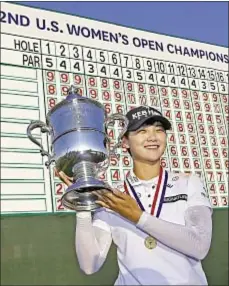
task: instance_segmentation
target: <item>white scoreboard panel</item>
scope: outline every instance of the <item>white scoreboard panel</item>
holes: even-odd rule
[[[204,179],[213,207],[228,207],[228,52],[227,48],[148,32],[69,15],[42,10],[9,3],[1,3],[1,154],[1,210],[3,214],[68,212],[61,204],[60,200],[65,188],[53,172],[53,167],[47,169],[36,145],[30,142],[26,134],[26,129],[31,120],[45,120],[45,116],[50,108],[65,98],[68,87],[73,83],[79,87],[82,94],[103,103],[108,115],[116,112],[125,113],[131,108],[141,105],[149,105],[158,108],[172,123],[172,130],[168,135],[168,147],[161,164],[166,168],[176,172],[197,173]],[[101,177],[110,183],[122,180],[132,167],[131,159],[125,149],[121,149],[120,160],[112,157],[110,169]],[[46,150],[50,150],[50,142],[46,135],[37,130],[35,134]],[[109,136],[115,142],[120,131],[120,125],[109,129]]]

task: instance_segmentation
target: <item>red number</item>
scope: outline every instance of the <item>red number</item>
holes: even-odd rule
[[[216,169],[221,169],[221,165],[219,160],[214,160],[215,165]]]
[[[140,95],[139,97],[139,101],[140,105],[146,105],[147,102],[146,97],[145,95]]]
[[[187,156],[188,154],[188,150],[186,146],[182,146],[181,151],[181,152],[183,156]]]
[[[217,148],[213,148],[213,152],[214,156],[218,158],[219,157],[219,153]]]
[[[48,94],[53,94],[51,95],[56,94],[56,85],[51,84],[47,86],[48,92]]]
[[[211,199],[211,204],[214,206],[218,206],[218,200],[216,196],[212,196]]]
[[[209,153],[208,148],[204,147],[202,147],[203,156],[205,157],[209,157]]]
[[[57,199],[57,210],[64,210],[64,206],[62,204],[61,198],[59,199]]]
[[[145,93],[145,88],[143,84],[138,84],[138,92],[141,93]]]
[[[122,170],[124,171],[124,176],[127,177],[130,175],[130,170],[126,169]]]
[[[198,100],[199,99],[199,95],[198,92],[194,91],[193,94],[193,98],[194,100]]]
[[[223,95],[222,98],[223,103],[227,104],[228,102],[228,97],[225,95]]]
[[[190,162],[189,158],[185,158],[183,161],[183,166],[188,169],[190,168]]]
[[[61,95],[63,96],[67,96],[68,95],[69,87],[67,86],[61,86]]]
[[[60,73],[60,81],[64,83],[68,83],[69,81],[69,75],[66,73]]]
[[[205,166],[207,169],[211,169],[212,168],[211,161],[212,160],[209,159],[205,160]]]
[[[207,177],[208,181],[213,182],[211,181],[215,181],[213,172],[208,172],[210,171],[206,172],[207,173]]]
[[[189,92],[186,90],[182,90],[182,97],[187,99],[189,96]]]
[[[225,184],[219,184],[219,187],[220,193],[225,193],[226,192],[225,188]]]
[[[111,95],[109,91],[103,91],[102,94],[103,100],[108,101],[112,100],[111,99]]]
[[[226,105],[225,104],[224,109],[227,114],[229,113],[229,109],[228,105]]]
[[[186,136],[182,134],[180,134],[179,137],[180,140],[179,140],[181,144],[186,144]]]
[[[200,168],[200,163],[199,159],[195,159],[193,160],[194,166],[197,170],[198,169]]]
[[[174,134],[170,134],[172,135],[169,135],[169,137],[168,141],[174,143],[175,145],[176,141]]]
[[[190,150],[192,150],[192,155],[196,157],[198,156],[198,152],[196,147],[194,147]]]
[[[216,121],[219,125],[220,124],[222,123],[222,119],[220,115],[215,115]]]
[[[229,160],[224,160],[225,166],[227,170],[229,167]]]
[[[209,186],[209,190],[211,194],[215,194],[216,192],[216,188],[215,184],[210,184]]]
[[[164,96],[168,95],[168,90],[167,89],[163,87],[164,88],[160,88],[162,89],[160,90],[162,95]]]
[[[222,149],[222,153],[225,158],[228,158],[228,150],[226,149]]]
[[[163,168],[167,168],[168,164],[168,160],[167,162],[166,158],[161,158],[161,165]]]
[[[221,137],[223,138],[220,140],[221,145],[224,147],[228,146],[227,145],[227,141],[225,137]]]
[[[93,89],[89,89],[89,94],[90,98],[94,99],[98,99],[98,94],[97,90]]]
[[[204,93],[202,94],[203,98],[204,101],[208,101],[209,99],[209,95],[206,93]]]
[[[204,104],[205,110],[206,112],[210,112],[211,111],[211,107],[210,104],[206,103]]]
[[[78,85],[80,85],[82,81],[82,77],[80,75],[76,74],[74,74],[74,83]]]
[[[128,102],[131,104],[136,104],[136,102],[134,94],[130,93],[127,94],[128,100]]]
[[[113,141],[115,138],[115,134],[113,129],[111,129],[107,131],[107,133],[108,137],[112,139]]]
[[[163,98],[163,106],[166,107],[170,107],[169,102],[170,101],[166,98]]]
[[[106,172],[102,172],[104,173],[99,174],[99,179],[105,181],[107,179],[106,174]]]
[[[217,179],[219,182],[222,181],[223,173],[221,172],[217,172]]]
[[[206,137],[204,136],[200,136],[201,143],[202,145],[206,145],[207,141],[206,142]]]
[[[120,102],[122,99],[122,94],[117,92],[114,93],[115,97],[115,101]]]
[[[200,134],[201,132],[202,134],[205,133],[205,129],[203,125],[201,124],[197,127],[199,127]]]
[[[110,158],[110,162],[111,166],[115,166],[118,165],[118,160],[116,156],[115,155],[111,155]]]
[[[190,144],[195,145],[196,143],[196,139],[192,134],[191,136],[190,134],[189,139]]]
[[[185,114],[187,121],[193,121],[192,114],[191,112],[185,112]]]
[[[48,106],[49,108],[53,108],[56,104],[56,99],[54,98],[48,98]]]
[[[178,123],[177,126],[177,130],[178,128],[179,132],[184,132],[184,127],[182,123]]]
[[[121,86],[120,81],[116,80],[114,80],[113,83],[113,87],[118,90],[119,90]]]
[[[158,98],[154,96],[150,96],[150,102],[152,106],[159,106],[158,99]]]
[[[109,103],[105,103],[104,105],[106,113],[109,114],[111,113],[111,104]]]
[[[108,88],[109,86],[109,80],[104,78],[102,78],[101,81],[102,88]]]
[[[173,104],[175,108],[180,108],[180,104],[179,100],[175,99],[174,101],[173,99]]]
[[[188,123],[187,128],[188,126],[188,130],[191,134],[194,130],[194,125],[192,123]]]
[[[119,181],[120,179],[120,175],[119,170],[111,170],[111,176],[113,181]]]
[[[155,86],[149,86],[149,93],[153,95],[156,94],[157,94],[157,90]]]
[[[173,167],[178,168],[179,168],[179,162],[177,158],[172,158],[172,163]]]
[[[55,81],[55,73],[51,71],[47,71],[46,73],[46,77],[49,82]]]
[[[164,116],[168,118],[168,119],[172,119],[171,111],[169,110],[164,110]]]
[[[178,90],[176,89],[172,89],[172,95],[175,97],[179,96],[178,95]]]
[[[183,101],[184,107],[185,109],[190,110],[191,106],[190,108],[190,102],[186,100]]]
[[[119,113],[124,114],[124,112],[123,105],[117,104],[116,107],[116,112]]]
[[[221,198],[221,202],[223,206],[227,206],[228,204],[228,197],[226,196],[222,196]]]
[[[182,116],[181,111],[177,111],[176,113],[175,111],[175,118],[179,120],[182,120]],[[171,119],[171,118],[170,117],[170,119]]]
[[[55,186],[56,194],[58,195],[62,195],[63,193],[63,191],[64,187],[62,183],[57,183]]]
[[[92,86],[93,87],[97,85],[97,83],[96,78],[92,77],[90,77],[89,79],[88,77],[88,82],[89,86]]]
[[[124,156],[122,160],[124,166],[130,166],[130,161],[128,156]]]
[[[171,146],[170,149],[171,154],[173,155],[177,155],[177,150],[176,146]]]
[[[195,110],[200,111],[201,110],[201,106],[200,106],[199,102],[195,102],[197,101],[194,102]]]
[[[126,85],[128,91],[133,91],[133,84],[130,82],[129,81]]]
[[[212,100],[213,102],[217,102],[218,100],[218,95],[216,94],[212,94]]]
[[[211,135],[210,139],[211,143],[212,146],[216,146],[217,145],[216,138],[217,137],[212,137]]]

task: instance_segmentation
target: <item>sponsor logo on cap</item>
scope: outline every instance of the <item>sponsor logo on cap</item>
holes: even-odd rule
[[[138,119],[138,120],[142,118],[143,117],[147,118],[147,117],[155,115],[160,115],[161,117],[161,115],[158,111],[154,110],[148,108],[147,110],[138,111],[132,114],[132,118],[133,120]]]

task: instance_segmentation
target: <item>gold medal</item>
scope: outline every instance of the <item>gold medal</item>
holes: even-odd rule
[[[144,243],[146,248],[150,249],[154,249],[157,245],[157,243],[156,239],[151,236],[147,236],[145,239]]]

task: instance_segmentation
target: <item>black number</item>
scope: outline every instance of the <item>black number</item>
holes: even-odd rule
[[[221,72],[216,72],[217,77],[218,81],[219,81],[223,82],[224,80],[223,73]]]
[[[92,54],[91,50],[88,50],[87,57],[88,59],[92,60]]]
[[[60,64],[61,67],[65,69],[66,69],[66,61],[64,59]]]
[[[51,68],[52,66],[53,68],[53,63],[51,58],[46,58],[46,61],[47,67]]]
[[[105,61],[104,52],[102,51],[100,51],[100,62],[104,63]]]
[[[213,70],[209,70],[207,71],[209,79],[214,81],[215,79],[214,71]]]
[[[171,80],[171,83],[175,85],[176,85],[176,80],[174,75]]]
[[[140,82],[143,78],[142,74],[140,73],[142,72],[137,72],[136,74],[139,81],[140,79]]]
[[[182,78],[181,80],[181,84],[185,86],[186,86],[186,82],[185,78]]]
[[[74,67],[74,69],[78,69],[76,70],[80,71],[80,67],[79,62],[75,62]]]
[[[128,64],[128,59],[130,59],[126,56],[124,56],[124,58],[126,61],[126,65],[125,65],[127,68]]]
[[[225,86],[224,84],[221,84],[222,90],[222,92],[225,92],[226,91]]]
[[[117,55],[116,54],[112,54],[112,62],[116,65],[118,62]]]
[[[164,83],[165,85],[165,76],[162,76],[160,80],[160,82]]]
[[[48,54],[50,54],[50,43],[47,43],[46,45],[48,49]]]
[[[60,47],[61,52],[61,56],[66,56],[65,51],[65,47],[66,46],[62,45]]]
[[[194,86],[196,89],[196,81],[194,79],[191,83],[191,86]]]
[[[162,73],[166,72],[165,71],[165,66],[163,62],[156,62],[157,68],[158,66],[158,71]]]
[[[126,70],[127,75],[128,74],[126,78],[129,79],[133,78],[131,76],[131,71],[130,70]]]
[[[147,60],[146,65],[147,63],[148,71],[152,71],[153,68],[152,63],[150,60]]]
[[[205,89],[207,88],[206,84],[207,83],[203,81],[201,82],[202,84],[202,88]]]
[[[135,60],[136,67],[137,69],[141,69],[140,61],[137,57]]]
[[[210,82],[210,87],[212,91],[213,89],[213,92],[216,88],[215,83],[214,82]]]
[[[88,72],[90,73],[94,73],[95,72],[94,67],[92,64],[88,64],[89,69]]]
[[[154,74],[152,72],[149,76],[149,80],[152,80],[150,81],[155,82],[154,78]]]
[[[204,69],[200,69],[199,67],[198,71],[200,79],[206,79],[206,77]]]
[[[186,68],[182,65],[178,65],[177,67],[178,69],[179,75],[184,76],[186,76],[185,69]]]
[[[118,77],[119,77],[119,69],[117,68],[115,69],[113,74]]]
[[[168,64],[169,72],[171,74],[175,74],[175,71],[174,64]]]
[[[188,69],[190,73],[191,77],[197,78],[196,77],[196,73],[194,68],[192,67],[188,67]]]
[[[74,54],[73,52],[73,54],[74,58],[78,58],[79,56],[79,51],[77,47],[73,47]]]
[[[100,71],[102,73],[105,75],[107,75],[106,68],[106,66],[103,66]]]

